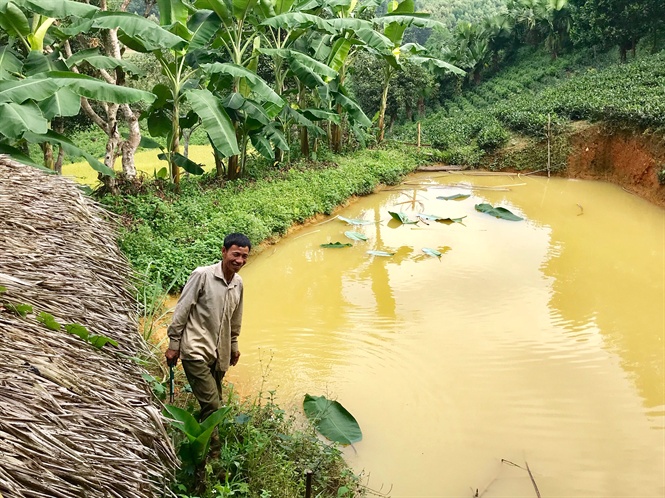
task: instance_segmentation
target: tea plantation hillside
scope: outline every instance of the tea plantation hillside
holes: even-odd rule
[[[545,51],[526,48],[520,51],[513,63],[486,81],[464,90],[422,121],[422,142],[432,145],[436,150],[437,158],[448,163],[473,166],[484,165],[492,166],[490,155],[517,136],[535,141],[543,140],[547,135],[549,119],[553,142],[567,132],[574,121],[583,120],[602,123],[613,127],[628,128],[650,132],[662,133],[665,129],[665,51],[641,55],[624,64],[619,64],[617,55],[611,52],[594,57],[591,51],[578,51],[553,59]],[[395,130],[392,139],[413,142],[416,135],[416,123],[411,123]],[[560,168],[565,167],[560,156],[554,166]]]

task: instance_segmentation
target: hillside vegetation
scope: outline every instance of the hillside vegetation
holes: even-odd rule
[[[556,136],[565,133],[573,121],[584,120],[603,123],[617,127],[627,127],[659,133],[665,131],[665,58],[665,52],[642,55],[625,64],[618,64],[615,51],[596,56],[590,51],[577,51],[554,59],[542,49],[522,49],[512,63],[484,82],[468,88],[422,119],[422,141],[437,149],[437,158],[450,163],[474,166],[482,164],[492,152],[509,143],[510,136],[520,135],[539,140],[546,138],[549,120],[551,133]],[[416,134],[415,122],[397,128],[392,136],[395,140],[414,141]],[[565,168],[565,157],[559,157],[554,168]]]

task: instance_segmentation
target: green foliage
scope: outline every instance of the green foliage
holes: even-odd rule
[[[4,308],[11,313],[21,317],[26,317],[28,313],[32,313],[33,309],[31,305],[27,304],[21,304],[3,303]]]
[[[618,64],[616,52],[605,53],[594,56],[592,52],[582,50],[553,59],[544,50],[524,49],[512,64],[487,81],[450,100],[446,106],[422,121],[422,141],[431,144],[438,149],[434,158],[449,164],[474,165],[486,164],[493,168],[511,168],[519,170],[543,169],[547,164],[546,142],[548,123],[551,131],[551,170],[557,171],[565,168],[570,145],[568,141],[569,123],[576,120],[600,121],[617,126],[656,130],[665,128],[665,52],[654,54],[642,54],[628,64]],[[526,148],[503,147],[511,142],[510,132],[534,138]],[[400,127],[394,134],[394,138],[414,142],[415,125]]]
[[[165,405],[164,411],[164,415],[170,419],[172,426],[181,431],[186,438],[180,444],[178,450],[185,472],[192,473],[206,458],[210,449],[211,439],[215,430],[223,424],[230,423],[229,415],[231,411],[231,407],[223,407],[209,415],[203,422],[199,423],[192,414],[181,408],[171,405]]]
[[[303,402],[303,406],[305,414],[323,436],[332,441],[344,444],[350,444],[362,440],[362,432],[358,423],[351,413],[337,401],[328,400],[325,396],[313,396],[305,394]]]
[[[475,205],[475,209],[480,212],[502,219],[510,221],[521,221],[524,219],[516,215],[506,208],[500,207],[494,207],[491,205],[486,203],[483,203]]]
[[[333,243],[328,243],[320,244],[320,247],[325,248],[339,248],[352,247],[353,244],[349,243],[346,243],[337,242]]]
[[[419,10],[431,13],[433,18],[442,22],[450,29],[457,25],[460,21],[464,21],[472,23],[478,23],[487,17],[505,11],[505,0],[450,0],[443,2],[436,0],[420,0],[418,3]]]
[[[178,484],[174,490],[180,496],[194,496],[202,498],[211,498],[221,496],[260,496],[276,498],[290,498],[305,495],[304,474],[306,469],[314,470],[312,496],[326,497],[357,496],[361,495],[359,480],[348,468],[339,449],[334,445],[326,444],[319,438],[312,425],[293,415],[289,415],[273,402],[272,397],[260,393],[256,400],[240,402],[232,393],[227,400],[224,417],[218,428],[220,444],[219,454],[209,454],[193,475],[183,468],[178,475]],[[181,419],[178,439],[186,444],[189,440],[184,433],[196,434],[195,421],[184,415],[182,410],[177,416]]]
[[[665,167],[662,167],[658,170],[657,175],[658,181],[660,185],[665,185]]]
[[[395,220],[400,223],[405,224],[413,224],[417,223],[417,220],[411,220],[406,213],[400,212],[396,212],[388,211],[388,212],[393,220]]]

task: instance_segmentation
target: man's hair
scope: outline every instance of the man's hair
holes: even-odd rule
[[[247,247],[250,251],[252,246],[250,241],[248,237],[241,233],[231,233],[226,236],[223,243],[224,248],[228,250],[234,245],[241,247]]]

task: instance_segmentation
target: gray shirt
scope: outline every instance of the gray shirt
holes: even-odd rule
[[[238,352],[238,338],[241,327],[243,307],[243,283],[241,277],[236,273],[229,283],[224,278],[220,262],[214,265],[197,268],[190,276],[183,289],[174,311],[171,324],[167,332],[170,339],[169,349],[179,350],[181,360],[204,360],[207,364],[217,361],[217,370],[224,371],[229,369],[231,352]]]

